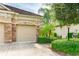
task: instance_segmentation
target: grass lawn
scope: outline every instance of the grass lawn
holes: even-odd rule
[[[67,39],[63,39],[52,41],[51,45],[52,49],[54,49],[59,52],[64,52],[65,54],[72,55],[79,55],[79,38],[75,39],[71,39],[68,41]]]

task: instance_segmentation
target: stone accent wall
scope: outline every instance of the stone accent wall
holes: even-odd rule
[[[6,24],[5,23],[4,28],[5,33],[4,34],[5,42],[8,43],[12,42],[12,24]]]
[[[5,23],[5,25],[4,25],[4,40],[6,43],[16,42],[16,24],[21,24],[21,25],[35,25],[36,26],[36,24],[34,23],[32,24],[33,21],[32,22],[30,21],[30,22],[28,22],[29,20],[27,22],[27,18],[21,17],[24,18],[24,20],[22,19],[21,20],[15,14],[13,15],[12,18],[10,18],[10,22],[9,23]],[[38,35],[40,34],[38,32],[39,32],[39,26],[38,25],[36,29],[37,31],[36,31],[36,35],[38,39]],[[20,23],[17,22],[19,21]],[[16,21],[17,19],[18,21]],[[15,24],[15,23],[17,23]],[[17,18],[16,18],[17,17]],[[31,19],[31,18],[30,18]],[[24,20],[25,20],[25,21]],[[30,22],[31,22],[31,23]]]
[[[12,42],[16,42],[16,26],[15,21],[16,23],[15,16],[14,14],[12,20],[11,18],[12,26]]]
[[[6,43],[15,42],[16,40],[16,24],[14,24],[15,20],[13,19],[12,18],[12,23],[8,24],[7,22],[4,26],[4,28],[5,34],[4,32],[5,37],[5,41]]]
[[[12,24],[12,41],[15,42],[16,42],[16,24]]]
[[[36,39],[38,39],[39,33],[39,26],[36,26]],[[36,42],[37,42],[37,41],[36,40]]]

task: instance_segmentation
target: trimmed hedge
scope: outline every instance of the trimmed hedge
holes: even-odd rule
[[[77,37],[79,38],[79,32]]]
[[[47,38],[43,37],[39,37],[37,41],[39,43],[51,43],[52,39]]]
[[[67,33],[69,34],[69,38],[72,38],[73,33]],[[67,36],[68,38],[68,35]]]
[[[51,48],[57,50],[55,51],[64,52],[65,54],[72,55],[79,55],[79,39],[75,39],[73,40],[72,38],[69,42],[67,39],[62,39],[64,40],[58,40],[52,41],[51,46]]]
[[[57,37],[57,33],[54,33],[54,37]]]

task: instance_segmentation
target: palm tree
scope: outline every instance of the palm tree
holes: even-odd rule
[[[38,12],[43,14],[43,19],[44,23],[49,23],[50,21],[50,10],[47,8],[40,8]]]
[[[50,37],[51,34],[54,27],[54,23],[52,26],[51,21],[52,21],[51,16],[51,12],[50,14],[51,10],[52,9],[48,8],[47,7],[50,6],[50,4],[44,4],[47,6],[45,7],[47,8],[41,8],[40,8],[38,12],[43,14],[43,19],[44,25],[42,27],[43,32],[46,34],[46,37]]]

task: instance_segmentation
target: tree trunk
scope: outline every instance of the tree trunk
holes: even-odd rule
[[[60,25],[61,30],[62,32],[62,25]],[[62,33],[60,37],[62,40]]]
[[[48,37],[48,34],[46,32],[46,37]]]
[[[51,29],[49,32],[49,39],[51,34]]]
[[[68,26],[68,40],[70,40],[69,33],[70,28]]]

